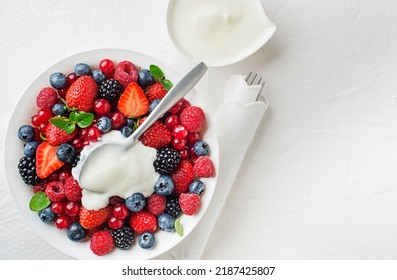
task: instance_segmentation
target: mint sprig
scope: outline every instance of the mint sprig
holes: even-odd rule
[[[183,236],[184,233],[183,228],[183,227],[180,221],[181,221],[181,217],[177,219],[176,219],[174,223],[174,227],[176,232],[181,236]]]
[[[37,212],[42,210],[46,208],[50,205],[51,202],[44,192],[40,191],[37,191],[32,197],[29,204],[29,208],[33,211],[35,211]]]
[[[94,114],[81,111],[79,112],[73,111],[69,113],[69,118],[63,117],[59,117],[59,116],[51,118],[49,121],[55,126],[63,130],[68,134],[71,134],[76,128],[76,126],[83,128],[90,126],[94,119]]]
[[[150,65],[149,68],[149,70],[154,78],[158,80],[167,91],[169,91],[172,87],[173,85],[171,81],[165,78],[163,71],[157,66],[155,65]]]

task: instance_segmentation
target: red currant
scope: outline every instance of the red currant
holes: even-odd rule
[[[184,150],[186,147],[186,143],[187,143],[186,139],[183,139],[173,138],[171,142],[172,147],[177,150],[180,151]]]
[[[191,106],[191,104],[184,98],[183,98],[180,100],[181,104],[181,108],[182,110],[186,108]]]
[[[72,144],[77,151],[79,151],[83,149],[83,147],[84,147],[82,138],[77,138],[73,139],[71,144]]]
[[[120,204],[116,204],[113,209],[113,213],[114,217],[118,218],[119,219],[124,219],[128,216],[129,212],[129,211],[125,204],[119,203]]]
[[[94,111],[96,114],[101,116],[109,114],[110,110],[111,110],[111,106],[109,100],[102,98],[97,100],[96,100],[94,104]]]
[[[39,126],[41,122],[38,116],[39,115],[35,115],[31,117],[31,122],[33,126],[37,127]]]
[[[102,135],[100,131],[96,126],[91,126],[93,127],[89,128],[88,133],[88,140],[91,142],[95,142],[99,141]]]
[[[188,159],[189,155],[189,153],[187,149],[183,149],[185,150],[179,151],[181,158],[182,159]]]
[[[65,211],[67,215],[71,216],[75,216],[79,214],[80,208],[80,207],[79,203],[70,201],[66,203]]]
[[[125,125],[126,120],[125,116],[120,112],[116,111],[117,112],[112,113],[110,117],[112,121],[112,128],[114,129],[118,129]]]
[[[65,98],[66,97],[67,89],[65,88],[66,89],[62,89],[58,90],[58,94],[60,98]]]
[[[168,115],[165,119],[165,124],[168,129],[172,130],[176,125],[180,124],[180,121],[179,116],[171,114],[172,115]]]
[[[173,127],[172,135],[176,138],[177,138],[181,140],[181,139],[185,139],[188,134],[188,132],[184,126],[182,125],[177,125]]]
[[[100,70],[105,74],[108,79],[113,77],[114,71],[114,63],[109,59],[104,59],[100,61],[99,66]]]
[[[46,122],[52,117],[53,117],[53,113],[51,109],[44,108],[40,110],[39,111],[37,115],[39,119],[39,120],[41,123]]]
[[[35,132],[34,141],[42,142],[43,141],[40,136],[40,132],[39,128],[35,127],[37,128],[34,128]]]
[[[51,181],[58,181],[59,178],[57,173],[52,173],[49,178],[48,180]]]
[[[42,133],[45,133],[48,125],[48,122],[42,122],[44,123],[40,123],[39,127],[39,131]]]
[[[60,181],[62,181],[62,182],[66,180],[66,178],[70,177],[71,175],[70,171],[66,170],[63,170],[59,172],[59,176],[58,176]]]
[[[58,229],[65,229],[69,227],[71,223],[71,221],[69,217],[65,215],[59,215],[55,220],[55,224]]]
[[[88,134],[89,128],[82,128],[81,130],[80,128],[79,135],[82,139],[86,139],[88,138]]]
[[[120,229],[124,224],[124,220],[116,218],[117,217],[112,216],[108,219],[107,223],[109,227],[109,228],[114,229]]]
[[[69,85],[73,84],[78,78],[78,75],[77,77],[76,73],[73,72],[67,75],[67,80]]]
[[[82,144],[84,146],[82,147],[87,146],[91,143],[90,142],[87,138],[86,140],[82,140]]]
[[[64,213],[65,209],[65,202],[61,201],[59,202],[53,202],[51,206],[52,210],[55,214],[59,214]]]
[[[198,133],[189,133],[186,138],[187,140],[188,145],[192,145],[199,140],[200,140],[200,134]]]

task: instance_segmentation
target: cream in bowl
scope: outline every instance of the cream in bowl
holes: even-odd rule
[[[215,67],[228,65],[239,61],[251,55],[261,47],[271,38],[277,28],[267,17],[259,0],[204,0],[200,1],[190,0],[170,0],[168,5],[167,16],[167,25],[169,34],[171,39],[177,48],[185,55],[193,61],[204,61],[207,65]]]

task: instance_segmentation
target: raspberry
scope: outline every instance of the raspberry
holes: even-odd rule
[[[193,168],[193,172],[196,177],[208,178],[214,176],[215,172],[215,169],[213,163],[209,157],[205,156],[201,156],[199,157],[198,157],[194,164]]]
[[[56,91],[52,88],[50,87],[46,87],[41,90],[36,98],[36,105],[41,109],[45,108],[50,109],[57,103],[57,95]]]
[[[109,253],[113,250],[114,246],[114,241],[110,232],[103,230],[104,231],[99,231],[93,234],[91,239],[90,248],[95,255],[101,256],[105,255]]]
[[[184,109],[190,106],[190,103],[185,99],[183,98],[177,102],[174,106],[169,109],[169,112],[172,114],[178,115]]]
[[[193,215],[197,213],[199,208],[201,204],[201,199],[199,195],[197,194],[186,193],[182,193],[179,197],[179,203],[181,207],[183,213],[187,215]]]
[[[156,216],[152,214],[145,210],[141,210],[141,211],[133,213],[132,214],[130,218],[129,223],[130,227],[138,234],[141,234],[146,231],[153,233],[157,228],[157,221]]]
[[[161,99],[168,93],[160,83],[154,83],[154,84],[148,87],[145,92],[146,95],[150,102],[156,99]]]
[[[159,215],[160,214],[165,210],[166,204],[166,200],[165,196],[162,196],[158,194],[154,193],[153,194],[149,196],[146,200],[146,207],[149,212],[155,215]]]
[[[198,107],[194,106],[190,106],[190,107],[185,108],[180,115],[180,119],[181,123],[189,132],[194,132],[192,133],[198,132],[204,127],[205,123],[205,115],[202,109]]]
[[[174,183],[175,188],[174,189],[174,194],[178,194],[182,193],[187,192],[190,184],[194,179],[193,167],[192,167],[191,163],[187,160],[181,160],[179,167],[175,170],[172,176]]]
[[[73,176],[69,176],[69,177],[65,179],[64,184],[64,188],[65,194],[68,200],[73,201],[80,201],[80,200],[82,196],[82,190],[77,180],[75,180]]]
[[[64,185],[62,182],[58,181],[50,181],[46,186],[45,192],[47,196],[50,200],[54,202],[63,200],[65,198]]]
[[[138,76],[138,70],[136,66],[131,62],[127,61],[121,61],[116,67],[114,77],[117,81],[119,81],[122,86],[125,87],[132,82],[137,82]]]

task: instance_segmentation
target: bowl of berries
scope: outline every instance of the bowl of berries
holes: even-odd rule
[[[145,120],[173,86],[183,76],[177,71],[157,59],[130,50],[110,49],[98,49],[70,56],[50,67],[35,79],[21,96],[11,116],[6,135],[5,156],[7,180],[16,203],[30,227],[46,242],[65,254],[77,259],[152,259],[166,252],[184,240],[201,220],[215,191],[218,162],[218,144],[210,116],[205,113],[202,94],[193,89],[147,129],[133,146],[125,151],[107,150],[102,160],[91,159],[84,166],[84,178],[76,176],[76,169],[88,150],[102,141],[126,141]]]

